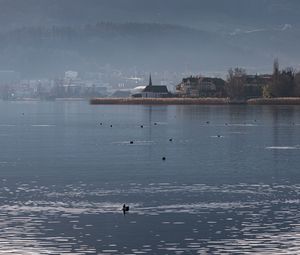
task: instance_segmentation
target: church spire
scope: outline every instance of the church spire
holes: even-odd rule
[[[151,74],[150,72],[149,82],[149,86],[152,86],[152,83]]]

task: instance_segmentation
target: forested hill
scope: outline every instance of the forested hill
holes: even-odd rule
[[[28,75],[54,75],[68,69],[73,69],[83,71],[89,70],[91,71],[98,70],[100,66],[108,64],[123,69],[135,66],[139,69],[154,70],[183,70],[188,67],[195,70],[212,67],[216,63],[225,65],[229,58],[241,57],[244,53],[224,42],[220,43],[221,39],[217,35],[181,26],[149,23],[107,23],[103,22],[92,25],[78,26],[27,27],[0,33],[0,69],[12,69]]]
[[[27,75],[55,75],[67,69],[86,70],[97,70],[100,66],[109,64],[122,69],[135,66],[145,70],[189,70],[199,72],[207,71],[225,71],[232,67],[238,66],[247,68],[251,72],[264,72],[271,71],[274,58],[279,58],[280,63],[285,66],[293,66],[300,69],[300,15],[300,0],[135,0],[0,0],[0,70],[12,69]]]
[[[296,26],[300,24],[299,12],[300,12],[300,0],[187,0],[0,0],[0,29],[13,29],[24,26],[34,26],[41,25],[45,26],[58,25],[79,25],[101,21],[110,21],[118,23],[131,22],[165,23],[189,26],[201,29],[230,31],[236,28],[249,29],[266,27],[270,28],[282,24],[291,24]]]

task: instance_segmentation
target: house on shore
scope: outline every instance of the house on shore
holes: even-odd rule
[[[171,93],[168,90],[166,86],[162,85],[153,85],[152,83],[151,74],[149,78],[149,83],[140,93],[134,94],[131,96],[137,98],[137,97],[148,98],[164,98],[171,97]]]
[[[190,97],[194,98],[203,97],[223,97],[226,95],[225,86],[226,82],[222,79],[220,78],[216,78],[197,76],[191,76],[183,79],[181,83],[176,86],[176,92],[179,97]]]
[[[263,97],[263,90],[267,85],[271,83],[272,79],[272,75],[268,74],[264,74],[260,75],[256,74],[257,75],[246,75],[245,80],[244,89],[245,87],[245,94],[247,98],[256,98]]]

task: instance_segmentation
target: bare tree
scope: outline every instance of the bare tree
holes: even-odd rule
[[[245,98],[245,90],[244,86],[246,81],[246,73],[245,69],[240,68],[236,68],[234,69],[230,69],[228,72],[227,82],[226,89],[228,95],[231,100],[238,100],[238,101],[246,99]]]
[[[300,97],[300,72],[297,72],[294,77],[294,95],[298,97]]]
[[[279,70],[279,64],[277,59],[274,59],[272,79],[268,87],[267,86],[268,94],[272,97],[286,97],[293,96],[295,89],[294,90],[295,84],[294,80],[295,76],[295,71],[294,69],[290,67],[283,70]]]

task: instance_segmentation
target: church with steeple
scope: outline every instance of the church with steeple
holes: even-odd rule
[[[170,97],[170,94],[166,86],[162,85],[153,85],[152,82],[151,74],[150,73],[149,79],[149,83],[141,93],[140,97],[147,98],[163,98]]]

